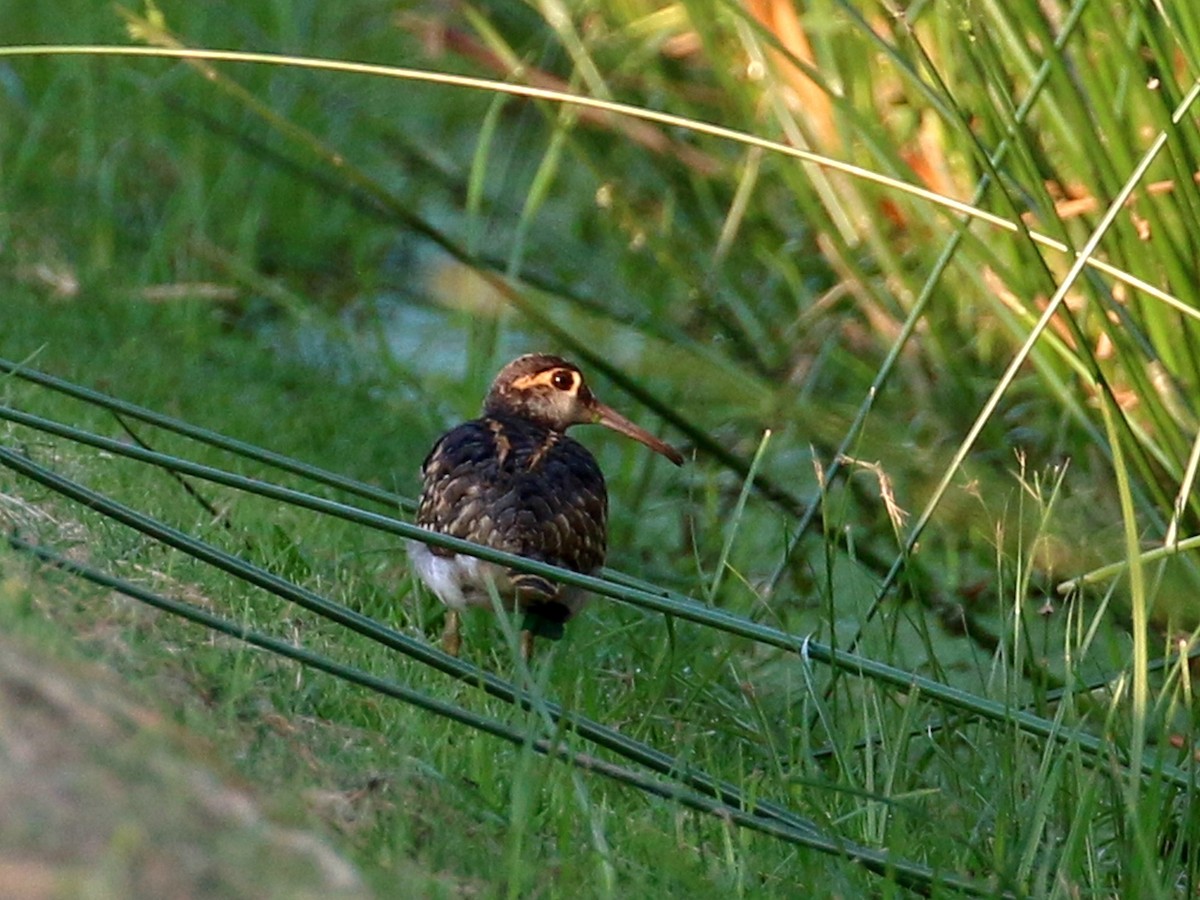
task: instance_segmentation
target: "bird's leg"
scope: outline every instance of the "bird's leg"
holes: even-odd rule
[[[535,636],[533,632],[527,629],[523,629],[520,634],[520,648],[522,657],[527,664],[531,661],[533,654]]]
[[[445,616],[441,642],[444,651],[451,656],[458,657],[461,648],[460,625],[460,616],[458,611],[448,607]]]

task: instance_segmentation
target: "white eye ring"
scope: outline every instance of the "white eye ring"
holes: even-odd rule
[[[574,374],[564,370],[558,370],[552,375],[551,380],[552,386],[559,390],[568,391],[575,387],[576,381]]]

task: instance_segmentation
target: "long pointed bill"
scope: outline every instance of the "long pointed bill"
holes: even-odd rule
[[[678,450],[632,422],[608,406],[597,401],[594,408],[594,422],[605,426],[642,443],[656,452],[668,458],[676,465],[682,465],[685,459]]]

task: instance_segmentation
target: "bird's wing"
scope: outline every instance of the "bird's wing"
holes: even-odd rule
[[[564,435],[519,422],[492,418],[468,421],[447,433],[435,446],[423,465],[424,484],[417,524],[487,546],[588,573],[598,570],[606,557],[607,497],[603,476],[591,455],[581,444]]]

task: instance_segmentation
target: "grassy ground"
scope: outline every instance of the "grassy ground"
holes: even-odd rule
[[[10,625],[42,641],[55,633],[36,623],[42,616],[78,634],[86,650],[136,679],[147,693],[169,703],[173,719],[206,739],[210,755],[233,766],[287,822],[317,822],[348,845],[369,884],[386,893],[398,877],[433,893],[511,888],[516,893],[558,891],[568,883],[654,892],[729,890],[783,867],[796,851],[762,838],[754,875],[744,874],[739,847],[757,843],[661,802],[585,780],[567,768],[285,663],[146,610],[125,599],[48,575],[54,591],[12,595],[4,611]],[[98,345],[82,366],[113,373],[105,388],[126,397],[143,378],[166,392],[149,400],[195,421],[211,421],[212,409],[242,410],[225,430],[309,461],[353,472],[397,447],[373,419],[354,429],[355,417],[377,415],[378,403],[244,340],[208,333],[186,312],[116,302],[85,315],[13,293],[5,351],[40,348],[39,366],[72,377],[76,347],[97,330],[125,334],[145,347],[134,365],[122,366],[129,344]],[[337,599],[380,620],[435,637],[437,610],[415,600],[397,543],[275,504],[258,503],[200,485],[199,490],[229,524],[221,524],[166,476],[64,444],[38,439],[24,444],[31,456]],[[703,739],[719,719],[732,719],[748,710],[731,675],[730,650],[684,633],[668,646],[660,620],[600,605],[542,662],[547,693],[668,750],[698,753],[700,763],[722,748]],[[4,476],[7,517],[20,528],[169,595],[182,597],[325,653],[529,728],[537,723],[399,660],[395,655],[165,551],[69,504],[53,501]],[[5,388],[11,404],[113,434],[114,422],[9,379]],[[481,615],[467,621],[468,654],[505,673],[513,661],[493,623]],[[304,427],[291,428],[275,391],[245,390],[253,385],[289,393],[307,408]],[[5,567],[22,585],[34,577],[22,560],[6,555]],[[225,348],[188,360],[187,344]],[[189,446],[187,457],[217,463],[216,455]],[[745,783],[753,783],[754,760],[737,766]],[[156,448],[179,450],[168,441],[138,432]],[[811,862],[822,880],[831,877],[819,856]],[[221,854],[220,847],[197,841],[198,852]],[[776,886],[786,892],[799,873],[791,873]]]
[[[4,40],[242,47],[469,72],[661,108],[784,143],[771,149],[482,91],[292,68],[77,57],[0,58],[0,356],[412,498],[425,449],[444,427],[474,413],[495,369],[517,351],[555,349],[580,360],[601,397],[689,450],[682,472],[613,435],[585,433],[611,483],[611,568],[699,601],[672,617],[601,599],[526,673],[490,616],[467,621],[467,660],[802,817],[826,853],[655,797],[178,620],[3,551],[3,622],[25,667],[78,684],[84,655],[133,681],[134,701],[180,729],[169,741],[126,725],[62,732],[63,742],[117,732],[129,753],[146,744],[234,784],[286,836],[308,828],[361,872],[346,891],[440,895],[889,895],[906,882],[941,895],[965,888],[1043,895],[1169,896],[1197,885],[1191,670],[1168,654],[1191,649],[1199,576],[1188,554],[1137,566],[1064,598],[1056,584],[1196,532],[1194,207],[1197,145],[1190,123],[1195,14],[1053,9],[1047,4],[891,11],[818,5],[793,22],[787,5],[599,9],[545,20],[532,8],[384,11],[372,4],[172,5],[129,12],[72,3],[13,14]],[[437,638],[440,610],[412,586],[397,536],[193,479],[194,491],[157,469],[6,423],[3,445],[422,642]],[[129,580],[538,737],[635,769],[626,759],[356,634],[1,469],[0,518],[24,535]],[[187,459],[347,499],[345,495],[8,377],[0,382],[5,404]],[[82,870],[120,894],[143,858],[122,843],[144,808],[114,809],[104,845],[48,877],[49,893],[78,894]],[[261,895],[234,849],[182,827],[179,842],[212,859],[213,893]],[[0,830],[5,856],[40,876],[35,797],[16,832]],[[965,228],[930,195],[904,193],[901,184],[966,201],[1001,222]],[[1046,239],[1081,248],[1094,232],[1109,270],[1080,273]],[[167,763],[142,785],[120,749],[103,776],[152,793],[176,777]],[[838,840],[887,853],[899,869],[870,875]],[[862,170],[833,172],[787,155],[798,146]],[[111,801],[83,794],[80,823]],[[831,668],[827,645],[862,656]],[[722,631],[685,619],[732,615]],[[357,503],[402,515],[404,502]],[[209,828],[236,846],[237,825]]]

